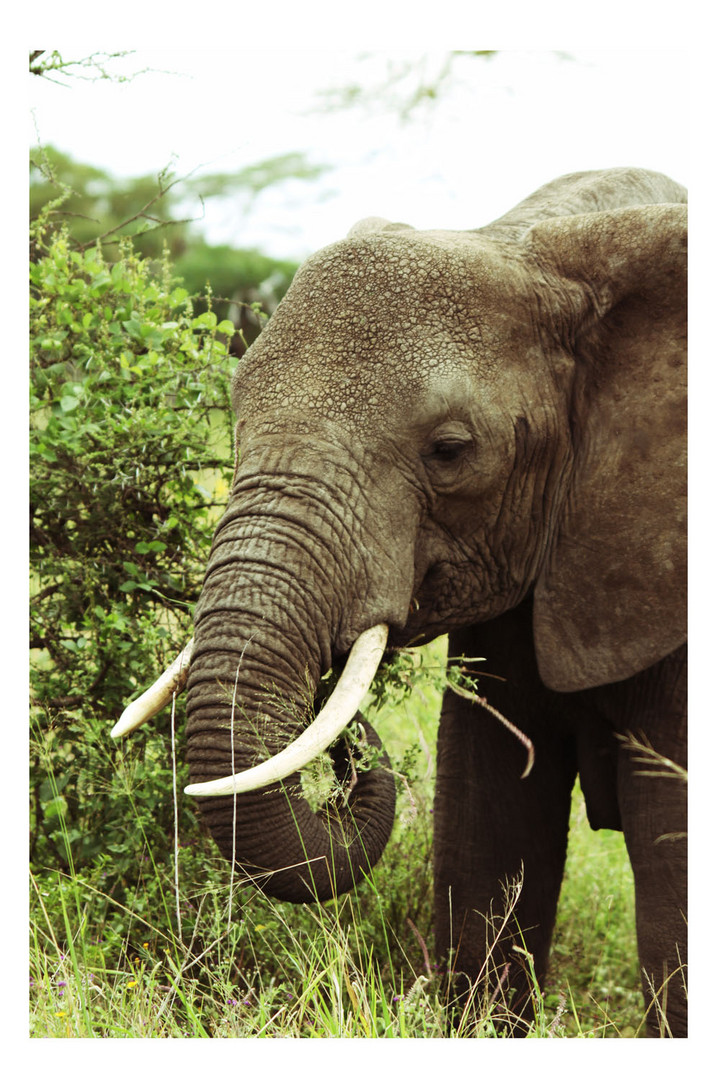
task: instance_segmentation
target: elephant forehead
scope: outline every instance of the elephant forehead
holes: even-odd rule
[[[412,233],[408,235],[383,236],[379,234],[342,241],[318,252],[302,266],[277,313],[290,308],[306,334],[336,335],[343,331],[359,330],[397,340],[419,327],[430,329],[434,323],[454,320],[463,326],[470,325],[479,317],[478,292],[490,293],[505,269],[490,247],[445,234]]]
[[[380,305],[394,310],[412,300],[456,302],[459,285],[469,269],[467,245],[460,238],[454,242],[425,233],[411,233],[406,235],[388,235],[376,234],[343,240],[320,251],[305,262],[296,276],[290,294],[296,300],[302,292],[305,302],[347,306],[360,311]]]
[[[433,371],[449,374],[452,369],[448,361],[443,361],[441,351],[435,356],[425,355],[421,364],[412,349],[408,351],[405,361],[400,353],[380,364],[367,363],[356,371],[343,355],[335,351],[320,355],[315,351],[298,350],[293,356],[292,370],[282,369],[277,375],[258,371],[250,379],[242,380],[236,375],[233,386],[233,404],[239,419],[260,414],[316,413],[329,420],[350,419],[362,423],[382,412],[389,416],[413,405],[431,389]]]
[[[322,410],[330,419],[374,410],[390,396],[402,407],[437,380],[485,357],[490,364],[500,346],[497,321],[505,319],[503,305],[495,302],[498,271],[470,254],[461,244],[412,236],[373,236],[345,240],[321,251],[304,264],[264,332],[239,363],[233,382],[233,402],[239,415],[248,410],[293,407]]]

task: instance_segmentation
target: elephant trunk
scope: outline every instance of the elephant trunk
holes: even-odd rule
[[[333,644],[337,639],[343,592],[358,588],[350,557],[331,553],[323,539],[333,529],[308,529],[308,506],[299,520],[297,498],[277,494],[271,501],[266,492],[262,512],[253,511],[254,497],[232,500],[217,530],[195,621],[195,642],[188,678],[187,729],[190,781],[195,785],[248,770],[278,754],[305,731],[313,716],[313,701],[320,676],[331,667]],[[341,781],[352,775],[352,790],[341,806],[330,802],[314,812],[304,795],[299,772],[255,791],[200,799],[199,808],[222,854],[231,859],[269,895],[296,902],[329,898],[353,887],[380,856],[392,829],[396,788],[376,734],[363,722],[374,760],[369,769],[355,769],[352,751],[334,748],[330,753],[335,774]]]

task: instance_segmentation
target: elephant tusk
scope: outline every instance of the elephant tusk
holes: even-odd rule
[[[175,660],[148,690],[126,708],[111,732],[111,737],[116,739],[127,734],[155,715],[171,701],[174,694],[182,690],[186,682],[195,639],[191,639]]]
[[[287,777],[312,761],[329,746],[352,720],[371,685],[382,657],[388,634],[388,625],[378,624],[360,635],[351,649],[347,663],[330,698],[310,726],[286,748],[268,760],[243,772],[208,782],[189,785],[184,789],[186,794],[197,796],[222,796],[259,789]]]

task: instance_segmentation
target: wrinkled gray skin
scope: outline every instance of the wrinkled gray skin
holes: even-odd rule
[[[673,1035],[684,1035],[685,784],[660,768],[644,769],[616,736],[633,733],[673,761],[685,766],[685,389],[685,190],[661,175],[629,168],[561,177],[482,230],[421,232],[371,218],[305,263],[263,334],[239,363],[233,382],[238,458],[229,505],[218,527],[196,616],[196,648],[188,683],[188,755],[193,783],[239,771],[282,749],[306,725],[316,683],[366,628],[387,621],[393,646],[450,634],[450,654],[488,658],[477,670],[505,678],[481,680],[481,693],[535,741],[536,765],[523,780],[524,750],[508,731],[471,703],[446,694],[440,725],[435,820],[436,940],[439,955],[472,982],[486,963],[487,913],[503,911],[503,883],[523,869],[524,884],[515,915],[542,982],[565,858],[571,788],[579,771],[591,825],[624,830],[635,877],[639,950],[652,1034],[659,1028],[650,988],[659,991]],[[267,893],[299,902],[350,888],[381,853],[392,825],[395,783],[383,766],[359,775],[344,812],[310,811],[296,777],[259,792],[232,798],[201,799],[199,805],[222,851],[249,872]],[[508,935],[492,955],[504,992],[514,986],[513,1011],[522,1016],[528,986],[522,957]],[[348,767],[346,750],[334,754],[339,775]]]

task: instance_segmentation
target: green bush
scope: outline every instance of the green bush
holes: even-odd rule
[[[100,778],[110,776],[113,757],[125,752],[111,747],[108,730],[129,698],[150,683],[186,642],[214,523],[226,499],[230,475],[232,436],[228,390],[233,361],[228,355],[224,337],[235,329],[209,311],[195,318],[188,291],[173,280],[167,260],[157,272],[125,243],[116,262],[109,264],[98,249],[74,251],[65,231],[46,231],[41,218],[32,229],[36,260],[31,264],[30,331],[31,366],[30,439],[31,517],[32,855],[42,866],[85,866],[117,842],[117,873],[138,855],[126,835],[127,792]],[[148,825],[166,836],[172,815],[166,787],[170,766],[165,740],[151,752],[142,733],[129,752],[139,779],[157,769],[163,774],[146,785]]]

